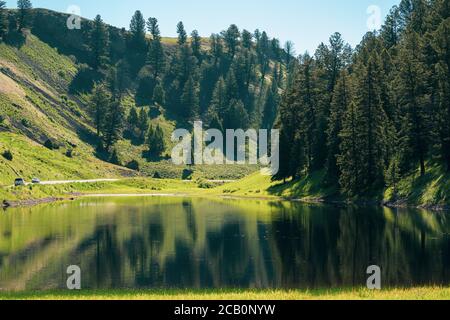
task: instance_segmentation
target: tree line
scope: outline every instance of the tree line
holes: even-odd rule
[[[415,171],[425,176],[429,162],[439,160],[445,170],[450,171],[450,8],[448,0],[402,0],[400,4],[392,8],[381,30],[367,33],[355,50],[351,50],[337,33],[330,38],[329,44],[321,44],[313,56],[306,53],[296,61],[293,79],[282,97],[279,115],[276,126],[281,130],[281,168],[275,179],[299,178],[319,170],[326,171],[324,185],[339,185],[341,193],[351,197],[373,194],[386,186],[397,188],[398,180]]]
[[[152,17],[145,19],[140,11],[136,11],[131,20],[129,31],[124,33],[125,55],[113,62],[110,45],[110,31],[99,15],[95,18],[90,28],[88,40],[90,66],[94,71],[91,77],[96,83],[91,92],[94,119],[103,149],[109,151],[121,136],[123,131],[133,138],[150,144],[150,154],[159,155],[164,151],[164,136],[161,127],[152,128],[147,132],[151,115],[145,106],[150,106],[166,110],[181,124],[189,128],[195,120],[203,120],[207,126],[221,130],[235,128],[247,128],[251,126],[272,128],[276,117],[281,93],[286,82],[289,69],[292,64],[293,44],[289,42],[285,45],[285,49],[281,48],[279,40],[269,38],[266,32],[257,30],[253,33],[246,30],[240,31],[235,24],[218,34],[214,34],[208,39],[202,39],[195,29],[189,36],[182,21],[178,23],[176,44],[172,46],[163,43],[157,19]],[[121,99],[130,95],[134,98],[137,108],[133,107],[127,111],[122,106]]]

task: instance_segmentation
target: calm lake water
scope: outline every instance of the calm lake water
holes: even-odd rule
[[[130,198],[86,198],[72,202],[0,211],[0,287],[4,290],[46,289],[65,288],[67,277],[66,270],[69,265],[81,266],[82,288],[322,288],[364,286],[367,278],[366,270],[369,265],[379,265],[382,270],[383,286],[403,286],[439,284],[450,285],[450,218],[448,214],[414,210],[394,210],[383,208],[362,208],[307,205],[295,203],[248,200],[221,200],[159,197],[153,198]]]

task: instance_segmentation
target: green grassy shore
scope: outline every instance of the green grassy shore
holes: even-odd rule
[[[366,289],[343,289],[321,290],[309,290],[305,291],[299,290],[141,290],[127,290],[71,291],[41,291],[43,292],[32,291],[13,293],[0,292],[0,300],[450,300],[450,288],[428,287],[424,288],[398,289],[389,289],[377,291],[373,291]]]

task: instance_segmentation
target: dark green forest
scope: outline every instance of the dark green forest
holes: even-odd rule
[[[306,53],[296,56],[291,42],[281,45],[278,39],[269,37],[267,32],[241,30],[235,25],[208,38],[202,38],[196,30],[189,32],[180,21],[176,27],[178,39],[162,38],[156,17],[144,17],[139,10],[131,18],[129,30],[119,29],[105,24],[99,14],[93,21],[83,19],[80,31],[54,27],[66,23],[67,15],[41,9],[33,9],[30,0],[18,1],[18,10],[6,10],[4,1],[0,1],[0,38],[9,44],[20,45],[28,30],[60,52],[73,58],[82,66],[70,86],[70,94],[88,97],[90,114],[96,129],[98,150],[111,162],[118,163],[115,143],[123,138],[149,145],[149,157],[161,157],[165,149],[163,129],[149,125],[149,120],[163,110],[182,127],[189,128],[195,120],[204,120],[205,126],[219,129],[276,128],[281,130],[280,172],[273,179],[282,181],[300,179],[319,171],[324,171],[323,187],[334,186],[347,197],[371,196],[388,187],[396,188],[401,178],[417,171],[422,176],[426,175],[429,166],[436,163],[445,171],[450,171],[450,5],[448,0],[402,0],[399,5],[392,8],[381,30],[368,32],[356,48],[351,48],[338,32],[334,34],[313,53]]]
[[[328,45],[321,44],[313,56],[306,53],[295,60],[294,74],[282,99],[276,126],[281,129],[281,170],[275,179],[299,178],[318,170],[326,170],[324,185],[339,185],[342,193],[349,197],[371,195],[387,186],[395,188],[401,177],[418,170],[424,177],[429,163],[439,163],[445,171],[450,171],[450,5],[448,0],[402,0],[398,6],[392,8],[381,30],[367,33],[360,44],[351,52],[339,34],[332,35]]]

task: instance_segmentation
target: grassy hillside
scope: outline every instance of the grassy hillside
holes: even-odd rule
[[[82,95],[70,95],[69,88],[80,67],[73,59],[61,54],[55,49],[41,41],[35,36],[30,34],[23,45],[19,47],[12,46],[0,43],[0,154],[9,149],[14,157],[11,162],[0,156],[0,184],[7,185],[18,175],[28,179],[36,176],[42,179],[58,179],[107,177],[134,174],[129,171],[99,160],[95,155],[95,133],[90,119],[86,98]],[[144,175],[178,179],[183,177],[186,168],[173,166],[168,160],[152,162],[148,161],[145,156],[147,145],[135,145],[129,140],[122,139],[116,146],[122,165],[126,164],[132,160],[137,160]],[[244,166],[235,167],[201,167],[189,170],[194,172],[188,176],[212,179],[236,179],[253,172],[255,168]],[[167,118],[163,108],[158,116],[152,119],[152,125],[160,124],[165,133],[167,150],[165,155],[169,155],[173,144],[170,140],[171,132],[176,128],[176,122]],[[59,146],[58,150],[49,150],[42,146],[49,138]],[[134,105],[133,99],[127,99],[126,105]],[[65,155],[71,153],[71,158]]]
[[[301,199],[307,201],[325,200],[344,201],[344,197],[338,194],[337,187],[328,187],[323,185],[324,172],[320,171],[301,179],[284,183],[279,181],[272,181],[271,177],[262,175],[258,172],[238,181],[227,184],[219,187],[215,190],[225,195],[233,196],[256,197],[280,197],[290,199]],[[393,187],[386,188],[381,195],[368,199],[352,199],[355,201],[367,201],[365,200],[384,202],[394,205],[403,206],[418,206],[442,208],[450,206],[450,200],[448,196],[450,193],[450,175],[442,171],[442,167],[437,164],[429,164],[429,170],[425,177],[420,177],[419,172],[412,173],[399,181],[397,188],[397,194],[395,195]]]

